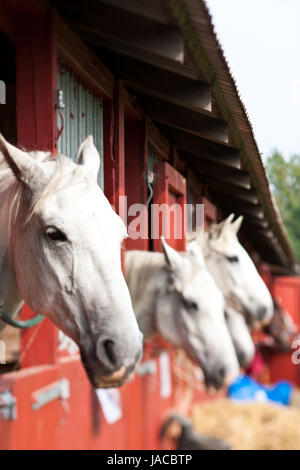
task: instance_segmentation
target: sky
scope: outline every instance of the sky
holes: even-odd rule
[[[285,158],[294,153],[300,153],[300,0],[205,0],[212,15],[217,35],[222,47],[253,127],[257,143],[264,160],[271,152],[275,148],[282,152]]]

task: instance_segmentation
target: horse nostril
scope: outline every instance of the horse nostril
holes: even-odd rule
[[[219,370],[219,378],[222,380],[224,380],[226,372],[225,369],[225,367],[221,367]]]
[[[260,321],[264,320],[265,317],[267,312],[267,308],[265,307],[261,307],[258,312],[258,320]]]
[[[117,363],[117,359],[114,348],[115,348],[115,346],[114,341],[110,340],[105,340],[103,343],[103,347],[107,357],[110,363],[115,366]]]
[[[237,355],[238,356],[238,360],[241,367],[243,367],[247,365],[247,358],[245,353],[241,351],[239,351]]]

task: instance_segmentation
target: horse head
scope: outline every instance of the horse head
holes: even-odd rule
[[[123,239],[126,235],[126,229],[122,220],[114,211],[97,183],[97,176],[101,159],[90,135],[78,149],[78,165],[65,156],[52,157],[42,152],[27,153],[11,145],[1,136],[0,147],[13,181],[11,188],[9,240],[10,265],[13,267],[17,293],[36,312],[50,318],[61,330],[78,344],[84,366],[93,385],[99,387],[117,386],[123,383],[136,366],[142,351],[142,336],[138,328],[127,286],[122,273],[120,252]]]
[[[271,296],[267,288],[250,257],[239,241],[237,235],[243,219],[241,216],[232,223],[234,215],[232,214],[221,223],[213,225],[206,231],[205,236],[204,248],[206,264],[209,270],[212,274],[217,284],[223,293],[227,304],[233,305],[236,310],[243,312],[248,323],[252,326],[267,324],[271,320],[273,313],[273,305]]]
[[[207,385],[213,385],[218,389],[238,373],[238,363],[232,342],[226,324],[224,314],[224,298],[207,269],[200,249],[196,242],[189,245],[189,251],[182,253],[177,252],[162,239],[162,245],[165,258],[165,281],[158,286],[156,304],[156,322],[159,332],[169,341],[183,348],[192,359],[201,365]]]
[[[296,333],[296,328],[294,323],[289,313],[282,307],[282,303],[280,298],[273,298],[274,308],[274,314],[269,324],[265,326],[264,331],[266,333],[273,339],[272,348],[277,350],[284,351],[289,351],[293,338]]]

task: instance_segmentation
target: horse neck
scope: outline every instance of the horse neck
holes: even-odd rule
[[[160,274],[163,271],[165,263],[164,257],[161,253],[157,253],[142,251],[130,251],[126,253],[126,279],[132,299],[134,311],[140,328],[145,338],[148,338],[158,333],[156,321],[156,286],[161,280]]]
[[[5,313],[12,317],[18,312],[21,307],[23,302],[18,290],[15,274],[13,260],[11,256],[12,252],[10,245],[10,231],[9,224],[12,200],[12,195],[13,193],[11,184],[6,184],[0,175],[0,197],[1,201],[0,208],[0,299],[4,301],[3,309]],[[0,322],[0,331],[6,325]]]

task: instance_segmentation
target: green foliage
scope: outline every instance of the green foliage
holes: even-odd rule
[[[297,258],[300,262],[300,154],[291,156],[288,160],[284,159],[283,155],[275,149],[268,158],[266,164],[267,172],[271,183],[271,187],[280,211],[282,219],[285,225],[295,250]]]

